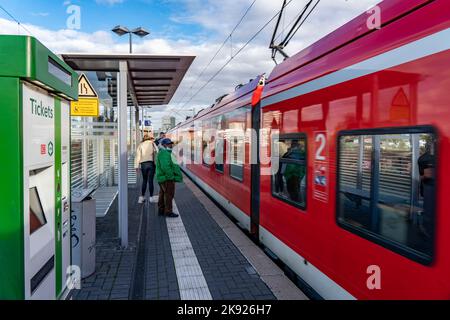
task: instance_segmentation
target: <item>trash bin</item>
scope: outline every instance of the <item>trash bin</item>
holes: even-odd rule
[[[95,272],[96,256],[96,250],[95,246],[96,242],[96,200],[90,196],[95,189],[90,189],[72,190],[72,209],[71,220],[72,236],[71,240],[72,250],[72,265],[79,266],[81,273],[81,278],[85,278],[91,275]]]

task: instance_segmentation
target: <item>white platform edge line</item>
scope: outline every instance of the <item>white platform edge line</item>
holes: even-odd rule
[[[245,258],[255,270],[260,277],[262,281],[266,284],[274,295],[278,300],[292,300],[292,298],[286,299],[287,290],[280,291],[271,284],[273,280],[269,279],[274,277],[274,275],[265,275],[261,274],[251,260],[242,249],[242,247],[235,243],[236,239],[233,238],[230,234],[230,227],[223,227],[221,222],[217,220],[214,216],[210,214],[213,219],[233,244],[237,247],[239,251]],[[304,299],[309,300],[309,299],[300,288],[297,287],[285,274],[278,266],[275,267],[279,269],[282,279],[287,281],[293,285],[299,294],[294,300],[302,300]],[[210,192],[214,190],[205,184],[207,190],[201,188],[192,181],[189,181],[193,187],[200,191],[201,195],[205,197],[203,200],[206,201],[211,201],[212,205],[217,206],[207,197],[206,193],[209,192],[212,197],[217,201],[216,195]],[[186,175],[190,177],[198,183],[202,181],[196,177],[187,169],[183,168]],[[232,229],[240,230],[237,225],[232,222]],[[264,256],[271,261],[269,257],[265,253],[261,251]],[[231,222],[227,216],[224,213],[223,216]],[[198,198],[201,203],[203,199]],[[242,216],[246,214],[242,212]]]
[[[212,300],[212,297],[202,270],[192,246],[183,223],[180,212],[174,199],[173,204],[173,211],[181,216],[177,218],[166,218],[167,222],[167,227],[177,278],[181,300]],[[196,270],[195,274],[189,274],[191,270]],[[185,248],[183,250],[179,250],[180,244]]]

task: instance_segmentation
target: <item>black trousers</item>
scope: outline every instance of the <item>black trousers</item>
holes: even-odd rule
[[[143,181],[142,180],[141,196],[145,196],[147,188],[148,183],[149,187],[150,196],[153,196],[154,190],[154,182],[155,168],[156,170],[155,163],[152,161],[148,161],[150,162],[145,162],[141,163],[141,169]]]

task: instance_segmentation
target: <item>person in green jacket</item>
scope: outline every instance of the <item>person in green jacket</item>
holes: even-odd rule
[[[172,204],[175,193],[175,183],[183,180],[180,168],[176,162],[175,158],[172,154],[173,143],[169,138],[165,138],[160,141],[161,147],[157,155],[156,164],[156,177],[160,187],[158,206],[159,215],[164,215],[168,217],[175,218],[179,215],[174,213]]]

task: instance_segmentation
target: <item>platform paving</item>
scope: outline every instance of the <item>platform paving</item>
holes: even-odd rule
[[[129,236],[130,244],[127,249],[121,249],[117,229],[117,200],[113,203],[106,217],[97,217],[96,273],[82,281],[82,289],[73,291],[72,298],[78,300],[181,300],[211,299],[216,300],[255,300],[300,299],[304,297],[273,263],[264,269],[260,265],[267,265],[270,261],[245,235],[191,182],[185,178],[185,183],[177,184],[175,200],[175,207],[181,217],[173,219],[158,216],[156,203],[137,204],[138,190],[130,185],[129,194]],[[247,251],[250,257],[244,256]]]
[[[158,216],[155,204],[148,204],[146,208],[148,216],[146,241],[147,241],[146,259],[145,287],[145,299],[152,300],[180,300],[180,295],[174,263],[172,255],[169,235],[167,231],[167,223],[166,218]],[[154,189],[158,192],[159,188]]]
[[[199,203],[203,205],[209,215],[232,242],[254,268],[259,276],[268,287],[278,300],[308,300],[308,298],[285,274],[266,254],[263,250],[252,242],[248,236],[243,233],[241,229],[226,216],[223,211],[216,206],[215,203],[192,182],[186,179],[185,184],[193,193]]]
[[[176,203],[181,212],[186,229],[209,287],[212,296],[214,300],[230,300],[234,299],[259,300],[270,300],[276,298],[248,261],[222,230],[210,215],[204,206],[198,200],[186,183],[177,185],[176,194]]]
[[[81,290],[73,290],[72,298],[76,300],[128,300],[131,291],[133,275],[136,259],[136,254],[137,238],[140,219],[143,207],[135,204],[138,191],[134,188],[129,188],[129,247],[126,249],[121,248],[118,236],[118,221],[117,198],[114,202],[106,216],[96,218],[96,272],[92,275],[82,280]]]

